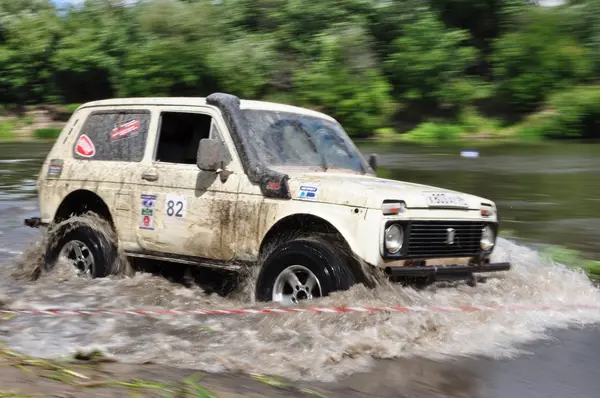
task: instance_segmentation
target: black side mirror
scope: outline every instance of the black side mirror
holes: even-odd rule
[[[376,154],[371,154],[368,159],[368,162],[369,166],[374,170],[372,171],[376,171],[377,167],[378,159],[378,155]]]
[[[207,171],[216,171],[221,168],[222,161],[221,154],[221,144],[218,140],[210,139],[202,139],[199,144],[197,155],[197,165],[200,170]]]

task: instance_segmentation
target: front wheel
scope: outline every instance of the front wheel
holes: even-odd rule
[[[274,250],[263,262],[257,281],[255,294],[258,301],[275,301],[287,306],[296,304],[304,300],[310,300],[326,296],[335,291],[346,290],[356,283],[356,279],[345,256],[338,252],[338,245],[333,245],[321,237],[301,238],[289,241]]]
[[[59,224],[53,232],[46,249],[44,267],[46,271],[50,271],[61,257],[71,264],[80,276],[86,278],[95,278],[107,276],[112,268],[118,256],[116,243],[103,229],[84,219],[71,219]]]

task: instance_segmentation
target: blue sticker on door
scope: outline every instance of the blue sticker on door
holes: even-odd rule
[[[156,195],[141,194],[141,201],[140,222],[139,229],[154,230],[155,212],[154,214],[156,199]]]
[[[318,195],[318,187],[312,186],[302,185],[304,186],[300,186],[300,190],[298,195],[298,199],[316,200]]]

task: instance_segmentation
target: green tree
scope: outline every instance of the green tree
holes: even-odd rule
[[[404,26],[401,36],[393,41],[392,52],[385,61],[385,70],[394,88],[395,94],[405,102],[416,103],[429,107],[435,107],[447,105],[454,106],[459,106],[474,95],[474,91],[464,87],[469,85],[464,81],[465,70],[476,58],[476,50],[472,47],[464,45],[470,37],[467,31],[454,29],[447,29],[435,13],[428,9],[420,9],[413,23]]]
[[[220,24],[212,22],[212,10],[206,2],[201,2],[188,4],[169,0],[158,0],[150,3],[138,5],[130,22],[132,26],[132,44],[127,49],[118,91],[120,95],[133,96],[161,96],[180,95],[199,96],[209,94],[210,89],[215,87],[207,62],[211,48],[208,43],[214,42],[219,34],[214,30]]]
[[[294,77],[295,95],[300,104],[312,107],[335,116],[344,126],[349,133],[356,135],[367,135],[377,128],[386,125],[393,110],[390,95],[391,87],[375,66],[373,57],[369,48],[369,41],[365,32],[358,27],[345,25],[319,35],[319,54],[317,58],[297,70]]]
[[[56,84],[63,99],[68,102],[81,102],[99,98],[106,98],[114,95],[118,86],[121,69],[125,55],[132,45],[130,34],[129,14],[128,9],[117,2],[95,1],[88,1],[85,7],[78,9],[73,9],[63,18],[62,25],[63,36],[60,40],[52,59],[54,64],[56,76]]]
[[[0,47],[0,86],[2,90],[1,97],[3,101],[20,105],[43,102],[48,98],[51,92],[53,69],[50,61],[58,40],[60,28],[53,10],[44,10],[33,13],[23,13],[4,20],[2,28],[2,35],[4,43]]]
[[[591,75],[591,65],[587,50],[577,43],[575,39],[565,34],[561,28],[561,14],[553,10],[535,9],[528,14],[528,18],[524,18],[525,24],[519,31],[509,33],[498,40],[495,44],[495,52],[492,58],[494,66],[493,73],[498,82],[498,94],[517,110],[525,112],[534,110],[553,91],[586,81]]]

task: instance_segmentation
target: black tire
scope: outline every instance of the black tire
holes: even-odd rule
[[[294,265],[301,265],[311,271],[319,281],[322,296],[328,296],[331,292],[346,290],[358,282],[346,256],[338,250],[339,246],[320,237],[310,237],[290,240],[284,243],[269,254],[262,264],[257,280],[255,294],[257,301],[271,301],[275,282],[278,276],[288,267]]]
[[[49,271],[55,266],[61,251],[66,244],[74,240],[82,242],[88,249],[94,261],[93,267],[90,271],[89,277],[94,278],[98,278],[107,276],[118,258],[117,246],[110,237],[105,234],[107,233],[94,225],[94,224],[83,219],[67,220],[57,226],[57,228],[53,231],[46,248],[44,263],[44,270]]]

